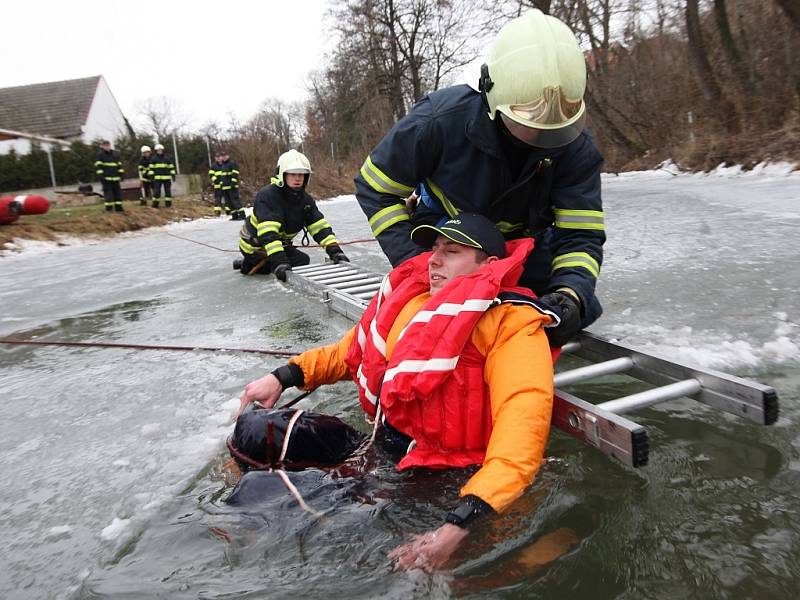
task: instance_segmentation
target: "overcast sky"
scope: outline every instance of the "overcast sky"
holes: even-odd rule
[[[177,100],[196,130],[212,119],[225,126],[231,113],[241,119],[252,116],[264,100],[275,97],[288,101],[304,100],[307,75],[319,66],[331,36],[322,29],[326,0],[164,0],[157,2],[142,0],[14,0],[2,4],[4,58],[0,67],[0,87],[103,75],[126,117],[138,122],[137,107],[145,99],[165,96]]]

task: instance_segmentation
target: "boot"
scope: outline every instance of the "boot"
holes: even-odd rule
[[[113,205],[110,204],[106,204],[105,207],[105,211],[108,212],[113,212]]]
[[[233,269],[236,270],[241,270],[242,265],[243,263],[243,259],[239,258],[233,260]]]
[[[147,200],[145,198],[141,198],[140,201],[140,206],[147,206]]]
[[[114,210],[117,212],[124,212],[124,209],[122,205],[120,204],[115,204]]]
[[[172,200],[165,200],[165,207],[167,208],[171,208],[172,206]]]
[[[152,202],[152,207],[155,208],[159,208],[159,200],[155,200],[155,198]]]

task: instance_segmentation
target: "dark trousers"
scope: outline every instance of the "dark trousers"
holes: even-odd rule
[[[161,189],[163,185],[165,206],[170,207],[172,202],[171,187],[172,180],[166,179],[168,180],[155,180],[152,182],[153,196],[153,206],[158,207],[160,196],[161,198]]]
[[[309,265],[310,261],[310,256],[291,245],[283,246],[292,267]],[[267,255],[262,252],[251,254],[243,254],[243,261],[240,269],[242,273],[247,274]],[[267,274],[271,273],[271,266],[269,260],[259,269],[258,274]]]
[[[223,195],[223,191],[217,188],[213,188],[213,193],[214,215],[220,215],[222,211]]]
[[[140,180],[140,190],[141,198],[145,200],[152,198],[152,186],[150,181],[146,181]]]
[[[223,191],[225,202],[225,207],[226,213],[231,215],[232,220],[243,220],[245,215],[241,205],[239,193],[239,189],[228,189]]]
[[[105,207],[107,211],[115,210],[122,210],[122,200],[121,185],[119,181],[102,181],[104,201]]]

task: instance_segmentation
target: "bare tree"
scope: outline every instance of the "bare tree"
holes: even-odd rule
[[[189,118],[180,101],[169,97],[146,98],[137,108],[137,113],[140,117],[147,132],[152,134],[155,139],[162,142],[174,134],[178,134],[188,126]]]

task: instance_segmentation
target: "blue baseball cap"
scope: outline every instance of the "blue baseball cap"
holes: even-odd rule
[[[473,213],[461,213],[456,216],[435,226],[429,225],[420,225],[411,232],[411,239],[418,245],[428,248],[432,247],[438,235],[442,235],[457,243],[483,250],[487,255],[505,258],[505,241],[503,236],[492,221],[481,215]]]

